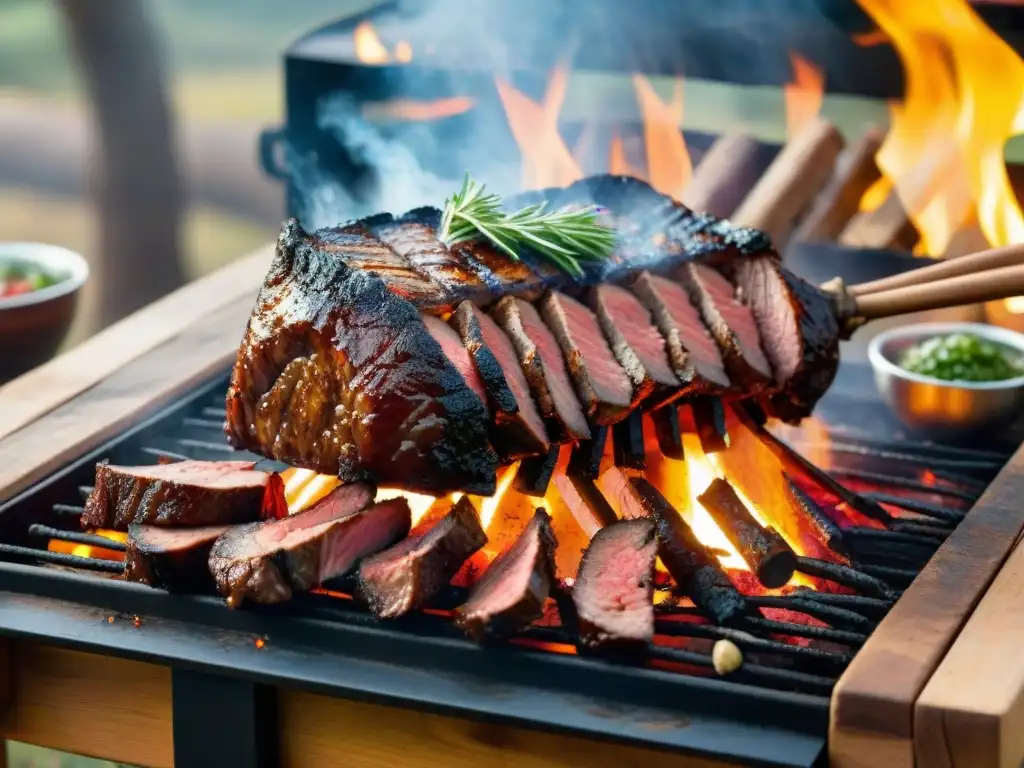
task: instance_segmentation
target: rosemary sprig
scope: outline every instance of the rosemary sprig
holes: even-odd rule
[[[511,214],[501,210],[501,201],[498,195],[486,192],[484,185],[472,180],[467,173],[459,192],[446,200],[440,230],[440,238],[449,245],[484,237],[514,260],[519,260],[518,248],[528,247],[576,277],[584,274],[578,260],[600,260],[610,256],[616,241],[616,233],[597,222],[598,209],[592,206],[572,211],[547,211],[544,203],[529,206]]]

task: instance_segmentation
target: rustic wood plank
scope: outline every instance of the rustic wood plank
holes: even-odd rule
[[[1018,544],[922,693],[915,708],[914,741],[917,765],[939,768],[1016,768],[1024,762],[1024,599],[1024,546]]]
[[[269,267],[273,248],[268,246],[174,292],[111,326],[55,359],[0,387],[0,439],[18,430],[91,387],[131,361],[163,344],[196,321],[197,317],[217,310],[241,298],[254,296]]]
[[[228,366],[233,360],[253,305],[256,289],[203,317],[189,326],[161,346],[139,357],[108,378],[4,440],[4,461],[0,463],[0,499],[7,499],[140,420],[177,396]]]
[[[341,700],[308,693],[282,691],[279,701],[282,732],[282,767],[287,768],[318,768],[343,765],[347,768],[505,768],[558,768],[608,766],[619,768],[645,768],[654,765],[664,768],[725,768],[725,763],[526,729],[474,722],[423,712]]]
[[[1024,476],[1024,448],[1018,451],[870,637],[838,683],[832,697],[829,746],[831,766],[838,768],[914,767],[914,707],[916,701],[1013,548],[1024,527],[1024,505],[1018,503]]]
[[[21,641],[10,641],[12,696],[2,723],[3,738],[112,761],[155,768],[173,768],[173,748],[171,726],[171,676],[168,667],[48,647]]]

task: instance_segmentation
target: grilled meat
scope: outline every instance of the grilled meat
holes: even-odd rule
[[[423,315],[422,320],[427,330],[441,348],[446,357],[452,364],[461,376],[466,385],[476,394],[482,404],[486,404],[488,400],[488,394],[484,384],[467,350],[462,343],[460,336],[446,323],[438,317]]]
[[[493,418],[492,443],[502,460],[508,462],[521,458],[547,452],[549,445],[546,429],[532,397],[512,343],[495,321],[467,300],[459,305],[450,322],[458,331],[486,391],[488,404]]]
[[[269,486],[270,474],[253,470],[253,462],[235,461],[191,461],[135,467],[111,465],[104,462],[97,465],[94,489],[86,502],[82,522],[83,528],[109,528],[124,531],[133,523],[167,526],[200,526],[251,522],[272,516],[278,502],[268,496],[275,491],[281,493],[280,484]]]
[[[671,367],[680,383],[682,393],[720,393],[730,384],[719,350],[685,291],[680,285],[668,279],[647,273],[641,273],[631,287],[634,294],[650,313],[665,342]]]
[[[372,481],[440,495],[457,489],[483,494],[493,493],[497,460],[487,441],[489,418],[485,407],[430,335],[413,305],[388,291],[380,277],[349,267],[337,252],[316,249],[294,219],[286,225],[279,239],[276,257],[258,298],[236,360],[227,397],[226,435],[233,446],[326,474],[336,474],[345,482]]]
[[[831,384],[837,371],[839,355],[839,328],[833,308],[821,292],[795,275],[780,268],[773,259],[759,257],[739,261],[734,268],[735,280],[744,303],[749,306],[756,320],[775,378],[775,391],[766,398],[767,408],[771,414],[795,424],[811,413],[817,402]]]
[[[733,384],[743,387],[744,394],[751,395],[764,389],[772,380],[771,368],[761,349],[761,341],[757,325],[751,310],[736,299],[734,287],[720,273],[703,264],[687,263],[675,274],[687,291],[694,306],[698,308],[705,323],[718,345],[723,357],[728,374]]]
[[[543,298],[539,305],[542,318],[555,336],[575,385],[576,391],[589,419],[601,425],[612,424],[627,416],[635,404],[632,383],[615,357],[604,336],[596,316],[588,307],[563,294],[553,291]]]
[[[359,569],[360,591],[374,613],[381,618],[394,618],[426,605],[455,575],[466,561],[488,541],[481,526],[478,514],[468,497],[462,496],[447,514],[424,533],[407,538],[394,546],[363,561]]]
[[[555,551],[557,543],[549,517],[544,510],[538,508],[533,517],[514,542],[494,559],[473,587],[466,602],[456,610],[457,623],[475,640],[508,638],[541,617],[555,576]]]
[[[125,579],[176,592],[196,593],[213,592],[214,584],[208,565],[209,554],[215,541],[232,527],[227,525],[186,528],[170,528],[161,526],[133,524],[129,526],[125,559]]]
[[[649,517],[618,521],[599,530],[594,536],[582,559],[573,592],[573,599],[578,615],[582,642],[589,646],[634,642],[651,641],[654,632],[653,579],[657,545],[654,520]]]
[[[659,402],[675,397],[682,387],[670,365],[665,340],[653,323],[651,314],[635,296],[624,288],[613,285],[600,285],[592,292],[591,303],[601,328],[615,357],[629,377],[634,389],[634,403],[639,403],[654,392],[652,400]]]
[[[220,593],[226,597],[230,607],[238,607],[245,599],[266,604],[287,601],[295,591],[306,591],[332,578],[343,575],[352,569],[360,559],[380,551],[406,536],[410,527],[410,510],[405,499],[391,499],[367,508],[373,497],[373,489],[361,484],[340,486],[308,509],[280,520],[232,527],[214,543],[209,558],[209,567]]]
[[[494,309],[494,317],[509,337],[543,416],[547,420],[552,441],[565,442],[589,438],[590,434],[584,413],[577,398],[555,337],[545,325],[534,307],[527,302],[510,296],[500,300]]]

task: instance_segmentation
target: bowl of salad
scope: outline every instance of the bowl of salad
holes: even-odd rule
[[[74,318],[78,295],[90,272],[86,261],[78,254],[58,246],[36,243],[0,243],[0,381],[8,380],[38,365],[53,356],[63,341]]]
[[[878,335],[869,344],[868,355],[880,393],[904,424],[914,429],[949,436],[964,433],[999,430],[1016,423],[1024,405],[1024,335],[1004,328],[978,323],[920,323],[895,328]]]

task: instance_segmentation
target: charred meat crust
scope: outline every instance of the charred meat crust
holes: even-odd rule
[[[232,445],[326,474],[337,474],[344,482],[371,481],[439,495],[457,490],[487,495],[494,492],[497,460],[487,441],[489,418],[485,408],[425,328],[414,305],[390,292],[378,276],[351,268],[335,253],[316,249],[294,219],[286,225],[280,237],[275,260],[261,290],[236,359],[226,401],[226,432]]]
[[[493,309],[493,316],[509,337],[518,356],[521,367],[547,425],[554,442],[567,442],[589,438],[590,434],[583,412],[570,385],[567,389],[568,374],[561,359],[550,361],[556,366],[560,366],[562,370],[552,369],[544,359],[538,347],[539,340],[531,339],[524,327],[523,312],[537,313],[533,307],[519,299],[510,296],[502,299]],[[539,314],[532,325],[537,331],[551,333],[541,325]],[[557,342],[552,341],[551,345],[558,354]]]
[[[698,264],[685,264],[674,275],[686,290],[694,306],[698,308],[705,324],[718,345],[730,379],[734,383],[743,387],[744,394],[753,395],[763,391],[771,382],[771,372],[760,348],[756,326],[753,318],[740,317],[740,310],[747,310],[734,297],[734,288],[728,284],[728,295],[719,289],[718,273]],[[749,329],[739,329],[734,327],[738,322],[746,322],[753,326]]]
[[[596,532],[582,558],[573,592],[573,600],[577,611],[582,644],[592,647],[650,641],[654,635],[653,579],[657,545],[655,521],[647,517],[614,522]]]
[[[733,269],[742,300],[751,308],[757,321],[776,380],[776,390],[765,398],[766,410],[778,418],[795,424],[810,414],[818,401],[832,383],[838,369],[839,351],[839,328],[833,309],[821,292],[797,276],[781,268],[773,260],[760,257],[738,261]]]
[[[211,462],[185,461],[169,464],[138,467],[117,466],[102,462],[97,464],[94,488],[86,502],[81,522],[83,528],[106,528],[125,531],[132,522],[168,526],[195,526],[244,523],[261,520],[267,494],[279,486],[268,487],[269,474],[253,470],[253,462]],[[231,486],[224,483],[225,478],[236,480]]]
[[[632,411],[633,395],[632,383],[612,353],[594,313],[584,305],[556,291],[550,291],[538,304],[540,314],[557,341],[588,419],[601,425],[611,425],[625,418]]]
[[[165,528],[160,526],[131,524],[128,529],[125,558],[125,579],[170,591],[190,593],[205,593],[214,591],[214,582],[208,566],[208,557],[214,542],[231,527],[226,525],[189,528]]]
[[[509,376],[521,375],[517,361],[515,370],[506,371],[487,342],[481,324],[493,321],[481,313],[470,301],[464,301],[457,308],[450,321],[459,334],[472,360],[485,389],[493,421],[491,435],[492,443],[500,458],[505,463],[546,452],[549,446],[543,424],[539,423],[539,416],[527,390],[528,385],[522,380],[517,388],[525,401],[520,403],[508,380]],[[496,333],[503,333],[500,329],[494,326]]]
[[[555,577],[555,551],[558,544],[551,526],[550,518],[544,510],[537,509],[533,517],[514,542],[495,558],[473,587],[466,602],[456,610],[456,621],[470,637],[479,642],[487,639],[500,640],[511,636],[541,617]]]
[[[425,533],[410,537],[390,548],[364,560],[359,569],[359,590],[374,614],[381,618],[395,618],[427,605],[434,596],[449,583],[467,559],[487,543],[487,538],[481,526],[478,513],[467,496],[463,496],[446,515]]]

